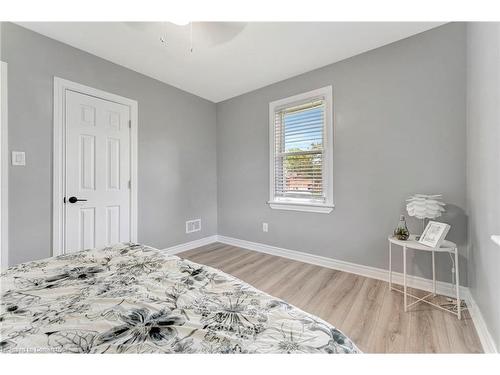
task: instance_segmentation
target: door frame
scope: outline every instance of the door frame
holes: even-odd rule
[[[65,144],[66,130],[65,117],[65,105],[66,91],[72,91],[128,106],[130,111],[131,128],[130,137],[130,165],[131,169],[130,202],[130,232],[131,242],[137,242],[137,169],[138,111],[138,102],[134,100],[87,86],[54,76],[54,124],[53,155],[53,219],[52,252],[53,256],[64,254],[65,234],[65,212],[63,198],[65,195],[66,182],[65,169],[66,155]]]
[[[9,217],[8,204],[8,181],[9,163],[8,122],[8,64],[0,60],[0,189],[1,187],[0,199],[0,272],[8,267],[8,221]]]

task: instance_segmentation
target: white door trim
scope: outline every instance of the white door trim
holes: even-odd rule
[[[65,91],[69,90],[103,99],[125,105],[130,108],[131,130],[130,148],[131,168],[130,236],[132,242],[137,242],[137,143],[138,121],[138,105],[137,101],[90,87],[57,77],[54,77],[54,131],[53,164],[53,233],[52,244],[54,256],[64,253],[64,206],[63,199],[65,192],[65,151],[64,147],[65,143],[65,115],[64,111],[65,107]]]
[[[7,63],[0,61],[0,186],[1,190],[0,199],[0,245],[1,249],[0,254],[0,270],[5,270],[8,266],[8,175],[9,159],[8,136],[8,99],[7,95],[8,91],[7,71],[8,67]]]

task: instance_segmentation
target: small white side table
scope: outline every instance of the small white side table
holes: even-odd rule
[[[404,310],[405,312],[412,306],[420,302],[426,303],[443,310],[450,312],[458,317],[458,319],[461,319],[461,301],[459,291],[459,274],[458,251],[457,245],[450,241],[444,240],[440,247],[441,248],[432,248],[416,241],[415,235],[411,235],[407,241],[399,240],[392,236],[388,236],[389,246],[389,278],[390,290],[394,290],[404,294]],[[446,252],[454,254],[455,258],[456,286],[456,304],[457,312],[443,307],[428,300],[427,298],[436,295],[436,283],[435,260],[435,252]],[[419,297],[407,292],[407,264],[406,257],[408,248],[409,249],[431,252],[432,254],[433,292],[423,297]],[[403,251],[403,290],[392,287],[392,246],[393,244],[401,246]],[[416,300],[409,304],[407,302],[408,297],[414,298]]]

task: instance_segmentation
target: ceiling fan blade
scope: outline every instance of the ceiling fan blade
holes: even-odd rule
[[[193,32],[195,40],[196,40],[207,46],[214,46],[229,42],[242,32],[247,25],[247,22],[193,22]]]

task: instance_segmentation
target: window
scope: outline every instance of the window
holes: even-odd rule
[[[332,108],[332,86],[319,89],[270,103],[270,148],[271,152],[270,169],[270,206],[274,209],[279,209],[328,213],[333,210],[332,167],[333,141]]]

